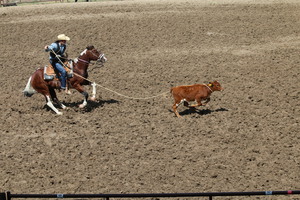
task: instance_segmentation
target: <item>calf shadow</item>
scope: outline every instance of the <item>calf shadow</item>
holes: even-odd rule
[[[193,114],[195,113],[201,115],[201,116],[210,114],[214,112],[224,112],[229,110],[225,108],[219,108],[215,110],[207,109],[198,109],[192,108],[188,109],[188,108],[185,110],[178,113],[182,116]],[[174,113],[173,110],[169,109],[170,112]]]

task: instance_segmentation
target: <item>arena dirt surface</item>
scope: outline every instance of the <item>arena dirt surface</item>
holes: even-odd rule
[[[13,193],[141,193],[216,192],[282,190],[300,190],[299,122],[300,118],[299,84],[300,70],[300,4],[295,1],[254,1],[249,0],[223,1],[165,1],[152,0],[126,1],[64,3],[7,7],[0,8],[1,44],[0,52],[1,82],[1,99],[0,192],[9,191]],[[143,100],[130,99],[97,86],[97,102],[90,102],[86,109],[77,108],[84,98],[74,90],[71,96],[58,92],[59,98],[70,108],[63,111],[63,116],[58,116],[46,107],[44,97],[38,93],[30,98],[23,97],[22,92],[30,75],[38,68],[48,63],[48,55],[42,48],[54,41],[57,35],[63,33],[71,38],[68,48],[69,57],[75,58],[90,44],[103,51],[109,60],[103,68],[90,68],[89,79],[104,87],[126,96],[136,98],[151,98]],[[179,107],[183,119],[177,119],[171,109],[173,101],[169,93],[171,86],[205,83],[213,80],[219,80],[225,91],[212,93],[210,105],[194,111]],[[286,197],[225,197],[217,199],[300,199],[299,195]],[[90,93],[92,88],[86,87]]]

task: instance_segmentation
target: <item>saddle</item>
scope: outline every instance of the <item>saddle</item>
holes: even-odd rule
[[[50,64],[49,64],[44,67],[44,80],[50,81],[51,80],[59,80],[59,78],[60,74],[55,72],[55,71],[52,65]],[[67,73],[67,78],[72,78],[73,76],[73,62],[71,59],[70,61],[66,61],[63,66]]]

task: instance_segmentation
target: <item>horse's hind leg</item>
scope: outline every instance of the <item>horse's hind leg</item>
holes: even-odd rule
[[[66,106],[64,105],[58,100],[55,90],[51,88],[52,89],[49,89],[52,100],[59,105],[59,107],[63,108],[61,109],[66,109]]]
[[[62,115],[63,113],[58,111],[57,108],[55,108],[51,101],[50,97],[48,96],[44,96],[46,97],[47,105],[48,106],[58,115]]]

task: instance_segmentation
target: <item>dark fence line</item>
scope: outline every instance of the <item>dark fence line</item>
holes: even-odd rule
[[[300,195],[300,190],[289,190],[287,191],[267,191],[245,192],[218,192],[196,193],[145,193],[123,194],[12,194],[9,192],[0,193],[0,200],[10,200],[13,198],[104,198],[108,200],[111,198],[162,198],[169,197],[167,198],[176,197],[209,197],[210,200],[214,197],[227,196],[248,196],[281,195]]]
[[[31,3],[36,3],[51,2],[64,2],[64,0],[0,0],[0,5],[4,7],[13,6],[17,6],[18,4]],[[68,0],[67,1],[68,3]]]

